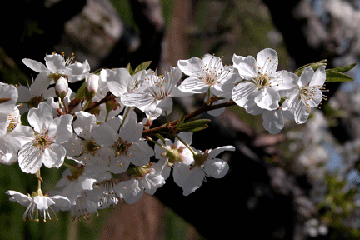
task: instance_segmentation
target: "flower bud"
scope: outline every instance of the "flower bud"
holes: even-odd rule
[[[63,98],[67,95],[68,85],[67,79],[63,77],[60,77],[56,82],[55,86],[55,90],[58,97]]]
[[[97,93],[99,85],[99,76],[95,74],[91,74],[91,73],[86,75],[86,87],[87,91],[93,95],[93,96]]]

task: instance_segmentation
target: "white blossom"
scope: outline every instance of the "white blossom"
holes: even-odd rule
[[[71,136],[72,131],[71,126],[72,116],[68,114],[62,115],[61,117],[53,119],[51,107],[45,103],[40,103],[37,109],[30,109],[27,118],[29,123],[33,128],[34,131],[31,139],[28,143],[24,144],[18,154],[18,159],[19,165],[23,172],[36,173],[43,163],[47,168],[55,167],[60,167],[64,160],[66,153],[66,149],[59,144],[66,142]]]

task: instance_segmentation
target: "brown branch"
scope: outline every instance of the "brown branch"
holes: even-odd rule
[[[145,130],[143,130],[142,135],[143,137],[152,136],[153,136],[159,133],[175,133],[179,132],[176,126],[177,124],[180,120],[176,120],[167,124],[159,127],[155,127],[151,129]],[[215,105],[208,105],[205,103],[199,108],[193,112],[188,114],[184,117],[184,122],[197,116],[205,112],[217,109],[224,107],[230,107],[236,105],[236,103],[231,101],[232,102],[227,102]]]

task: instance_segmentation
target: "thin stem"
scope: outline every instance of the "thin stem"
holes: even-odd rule
[[[40,169],[36,172],[36,176],[38,181],[37,188],[37,192],[39,192],[40,191],[41,193],[41,186],[42,180],[41,176]]]
[[[72,166],[69,164],[68,164],[64,161],[62,165],[68,168],[73,168],[73,166]]]
[[[177,135],[176,134],[176,138],[181,142],[190,150],[193,155],[197,155],[196,154],[192,148],[181,138]]]
[[[210,101],[210,88],[209,86],[207,93],[207,100],[206,104],[209,106],[211,104]]]
[[[132,107],[127,107],[126,111],[123,118],[121,123],[117,131],[118,134],[119,132],[122,127],[124,123],[131,108]]]
[[[67,114],[68,110],[67,107],[65,103],[64,98],[61,98],[61,101],[65,111]]]
[[[166,126],[168,127],[170,123],[168,116],[167,111],[164,111],[167,123]]]
[[[168,149],[167,148],[156,141],[149,137],[145,138],[149,141],[153,142],[154,143],[165,150],[168,151]]]

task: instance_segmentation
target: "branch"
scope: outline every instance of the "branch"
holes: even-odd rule
[[[153,128],[148,130],[143,130],[142,136],[145,138],[146,137],[155,135],[159,133],[175,133],[179,132],[176,126],[179,121],[180,120],[176,120],[168,124],[158,127]],[[184,117],[184,122],[197,116],[205,112],[217,109],[224,107],[228,107],[236,105],[236,103],[231,101],[232,102],[228,102],[215,105],[208,105],[205,103],[199,108],[193,112],[188,114]]]

